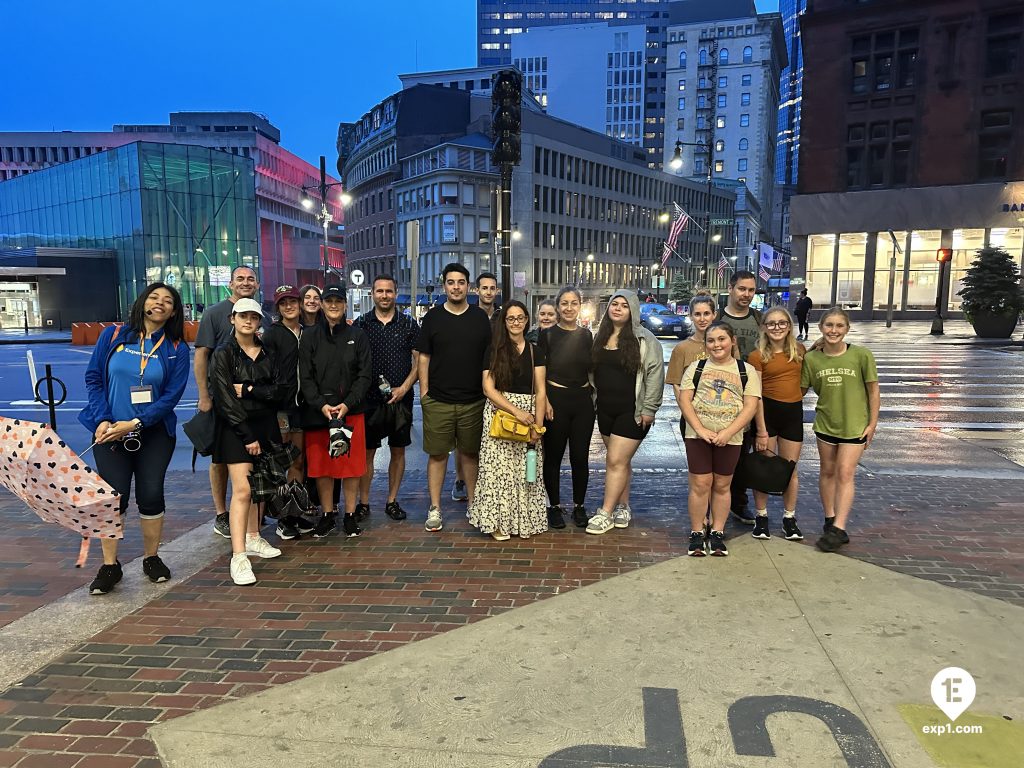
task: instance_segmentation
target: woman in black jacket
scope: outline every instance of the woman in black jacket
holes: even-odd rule
[[[230,573],[235,584],[246,585],[256,581],[247,555],[271,558],[282,553],[260,536],[258,512],[251,502],[249,478],[254,458],[279,439],[277,412],[281,404],[294,396],[281,373],[277,359],[263,345],[257,335],[262,319],[262,311],[258,302],[251,299],[238,299],[229,317],[235,332],[215,350],[211,359],[211,382],[217,427],[212,462],[227,464],[232,487],[229,517],[232,545]]]
[[[323,321],[303,332],[299,348],[299,380],[303,403],[301,407],[305,438],[307,473],[310,478],[315,478],[323,512],[312,534],[319,539],[337,528],[337,512],[329,508],[336,480],[342,480],[345,510],[343,528],[347,537],[358,536],[361,532],[354,515],[357,501],[360,478],[365,474],[366,462],[365,426],[363,413],[372,376],[372,360],[369,342],[362,329],[348,324],[345,317],[346,299],[344,288],[339,285],[327,285],[322,294]]]

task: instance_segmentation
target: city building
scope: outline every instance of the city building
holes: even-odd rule
[[[370,110],[359,122],[340,126],[339,149],[346,188],[353,200],[347,210],[349,263],[371,278],[384,273],[396,275],[404,303],[412,301],[413,268],[408,256],[407,223],[420,222],[416,294],[421,302],[426,285],[436,285],[442,265],[454,260],[466,265],[474,277],[482,271],[499,273],[492,230],[491,200],[498,170],[491,163],[490,100],[463,88],[418,84],[393,94]],[[709,193],[704,183],[649,170],[643,149],[545,114],[528,94],[523,101],[522,162],[514,170],[512,211],[514,294],[532,307],[567,283],[579,283],[593,298],[623,286],[651,290],[653,265],[660,260],[669,225],[665,214],[676,201],[686,210],[705,211]],[[735,251],[731,228],[720,241],[710,244],[697,226],[688,228],[668,264],[666,286],[680,271],[698,283],[721,284],[717,266],[721,254]],[[716,186],[711,191],[711,211],[716,218],[735,219],[736,193]]]
[[[0,132],[0,183],[57,164],[88,157],[99,152],[138,141],[202,146],[253,159],[256,175],[256,196],[259,221],[259,251],[257,264],[265,287],[286,283],[322,282],[322,257],[323,229],[316,216],[319,205],[311,213],[301,205],[302,187],[319,184],[319,169],[280,146],[280,131],[264,116],[249,112],[172,112],[167,125],[116,125],[109,132]],[[329,235],[331,264],[340,269],[344,264],[342,207],[333,194],[328,206],[333,218]]]
[[[745,183],[757,205],[759,217],[753,230],[742,233],[738,240],[771,240],[769,231],[774,196],[779,74],[786,63],[781,17],[776,13],[758,14],[751,0],[695,0],[671,4],[668,30],[666,123],[664,151],[667,162],[679,147],[683,164],[675,171],[681,176],[732,179]]]
[[[642,143],[649,168],[661,168],[665,114],[665,27],[668,21],[668,0],[477,0],[477,28],[478,66],[511,65],[513,58],[513,40],[528,31],[556,26],[619,23],[644,26],[646,32],[644,48],[645,53],[643,102],[644,126]],[[567,56],[574,54],[585,56],[587,52],[581,43],[571,39],[563,45]],[[603,86],[593,94],[604,94]],[[575,122],[576,116],[565,118]]]
[[[512,37],[512,63],[524,74],[524,82],[548,114],[642,147],[645,119],[646,26],[642,25],[621,26],[616,23],[538,27]]]
[[[186,305],[211,305],[223,298],[233,265],[259,266],[259,224],[256,207],[253,159],[204,147],[138,141],[52,166],[0,183],[0,308],[3,324],[23,324],[17,313],[30,313],[23,321],[33,327],[65,326],[76,321],[125,319],[130,305],[148,282],[163,281],[178,288]]]
[[[781,185],[795,188],[798,177],[800,138],[800,122],[802,101],[803,59],[800,31],[800,17],[806,10],[808,0],[779,0],[787,58],[787,63],[780,75],[776,163],[776,182]]]
[[[893,0],[850,4],[839,0],[813,0],[802,18],[801,36],[805,64],[798,191],[791,201],[790,222],[795,275],[803,275],[810,296],[817,306],[842,304],[860,318],[884,317],[891,307],[895,317],[928,317],[938,304],[946,310],[958,312],[960,282],[977,249],[987,244],[1006,247],[1019,262],[1024,258],[1024,89],[1024,8],[1013,0]],[[938,295],[939,271],[936,253],[939,248],[954,249],[948,293]],[[890,271],[896,273],[889,305]]]

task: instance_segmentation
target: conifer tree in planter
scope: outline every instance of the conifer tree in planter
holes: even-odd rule
[[[958,294],[962,299],[962,309],[978,335],[983,338],[1010,338],[1024,308],[1024,294],[1017,265],[1007,251],[998,247],[986,247],[977,252],[977,257],[968,269],[963,281],[964,287]]]

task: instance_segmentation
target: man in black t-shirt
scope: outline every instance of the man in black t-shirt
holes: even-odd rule
[[[429,531],[439,531],[443,525],[440,506],[440,497],[447,466],[448,453],[456,449],[460,454],[469,503],[474,497],[481,437],[484,400],[482,378],[485,352],[491,340],[491,323],[483,309],[468,305],[469,271],[459,263],[445,265],[442,276],[447,301],[424,316],[417,345],[421,404],[423,417],[423,449],[428,455],[428,486],[430,502],[425,528]]]

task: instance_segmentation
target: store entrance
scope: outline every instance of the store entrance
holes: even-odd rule
[[[42,327],[42,320],[39,307],[38,284],[33,282],[8,282],[0,281],[0,329],[15,329],[27,327],[32,328]]]

